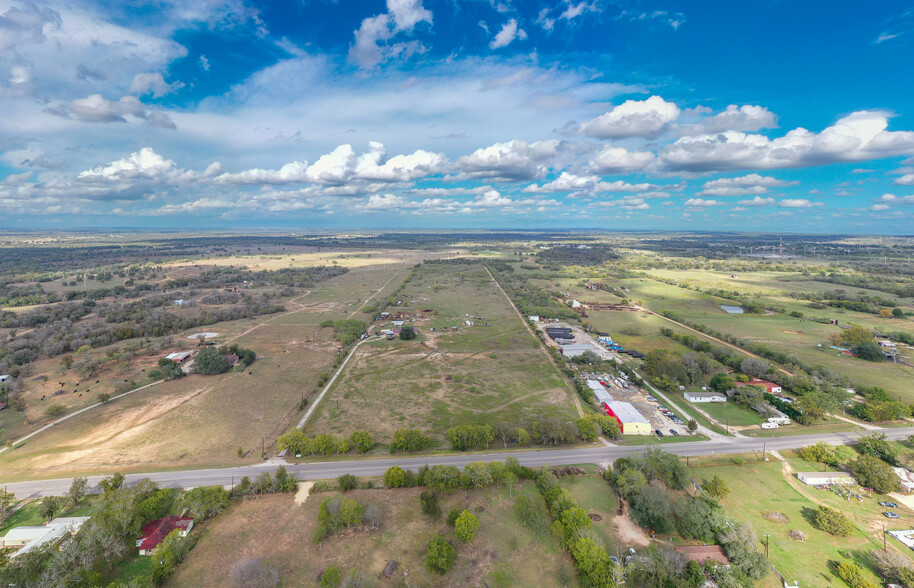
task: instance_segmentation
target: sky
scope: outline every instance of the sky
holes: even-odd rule
[[[64,1],[0,0],[0,229],[136,228],[483,229],[699,230],[887,234],[914,234],[914,0],[876,2],[758,0],[754,2],[630,0],[304,0],[261,2],[246,0]]]

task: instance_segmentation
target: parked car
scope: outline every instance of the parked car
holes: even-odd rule
[[[657,429],[656,431],[655,429],[655,434],[659,437],[664,437],[664,433],[659,429]]]
[[[674,429],[670,429],[670,433],[675,436],[679,436],[680,434],[679,432]]]
[[[884,516],[890,519],[896,519],[901,517],[898,513],[890,512],[887,511],[882,513]]]
[[[898,506],[896,503],[892,502],[880,501],[878,504],[885,507],[892,508],[898,508]]]

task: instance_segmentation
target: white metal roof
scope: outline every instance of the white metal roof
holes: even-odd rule
[[[650,421],[629,403],[620,401],[614,401],[607,404],[613,412],[623,423],[631,423],[640,422],[650,424]]]

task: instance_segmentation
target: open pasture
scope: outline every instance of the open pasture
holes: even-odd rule
[[[397,585],[404,581],[420,586],[489,585],[534,586],[578,586],[571,560],[545,528],[539,533],[520,524],[513,513],[514,496],[524,495],[541,502],[533,483],[527,482],[519,485],[512,496],[502,487],[443,495],[441,499],[442,517],[434,519],[420,511],[420,488],[361,490],[350,491],[344,495],[365,505],[376,504],[384,508],[380,529],[368,531],[347,531],[328,537],[319,546],[312,543],[320,503],[334,495],[330,493],[312,494],[304,504],[296,505],[291,495],[275,495],[237,503],[200,532],[204,534],[166,586],[178,587],[227,586],[231,565],[244,557],[260,558],[279,569],[285,586],[316,586],[321,572],[331,566],[337,567],[344,578],[357,572],[372,580],[377,579],[389,561],[394,560],[399,564],[390,584]],[[457,551],[456,565],[444,577],[426,570],[424,563],[427,542],[437,532],[455,544]],[[452,508],[469,510],[479,518],[480,526],[473,543],[463,544],[455,540],[454,530],[446,524],[445,517]]]
[[[379,440],[387,441],[396,429],[403,427],[429,430],[441,438],[449,427],[462,424],[493,424],[504,422],[517,426],[529,426],[531,421],[549,416],[571,419],[576,416],[571,392],[495,285],[481,266],[451,265],[424,265],[400,295],[404,304],[388,310],[409,313],[419,310],[431,310],[431,317],[415,323],[421,336],[415,341],[382,341],[362,346],[331,394],[325,400],[310,426],[313,431],[346,434],[359,429],[370,430]]]

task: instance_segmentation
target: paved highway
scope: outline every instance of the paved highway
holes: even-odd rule
[[[469,453],[323,462],[287,465],[287,469],[300,480],[330,479],[349,472],[357,476],[373,476],[382,474],[389,466],[398,465],[415,471],[423,465],[449,465],[464,466],[473,461],[502,461],[508,457],[516,457],[522,465],[532,466],[589,463],[608,463],[632,453],[643,451],[647,446],[610,446],[545,450],[514,451],[491,453]],[[855,442],[863,433],[847,432],[788,436],[760,439],[745,437],[657,445],[666,451],[682,456],[688,456],[758,452],[801,447],[819,441],[834,444],[847,444]],[[243,476],[255,477],[264,471],[272,471],[284,462],[280,459],[260,464],[231,468],[171,471],[126,475],[127,482],[132,483],[147,477],[163,487],[176,488],[187,488],[200,486],[237,484]],[[67,478],[0,484],[19,498],[66,494],[72,480]],[[914,433],[914,427],[880,429],[889,439],[901,440]],[[93,476],[89,478],[92,488],[96,486],[103,476]]]

